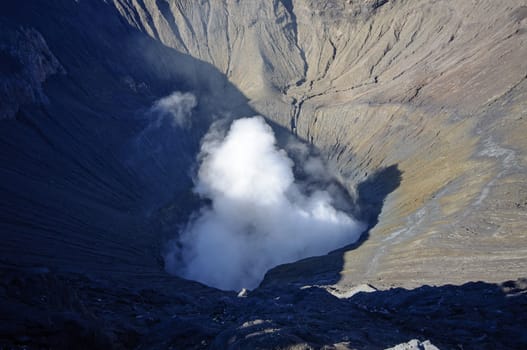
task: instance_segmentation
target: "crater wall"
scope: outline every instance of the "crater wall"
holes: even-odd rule
[[[401,185],[386,198],[376,226],[371,229],[367,240],[360,248],[336,254],[342,260],[341,283],[373,282],[411,285],[424,283],[455,282],[476,279],[495,281],[520,276],[526,268],[527,249],[520,243],[525,240],[527,188],[525,173],[527,60],[526,8],[522,1],[480,1],[459,3],[454,1],[314,1],[300,0],[267,2],[115,0],[114,4],[128,22],[170,47],[213,64],[250,99],[249,103],[257,111],[291,131],[320,150],[338,175],[341,182],[352,192],[370,175],[395,165],[402,174]],[[310,271],[288,267],[269,274],[275,279],[300,279]],[[327,259],[310,259],[307,270],[316,271],[316,264],[327,264]]]

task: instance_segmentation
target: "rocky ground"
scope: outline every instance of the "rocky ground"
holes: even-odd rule
[[[527,336],[524,326],[527,322],[527,280],[512,281],[497,285],[480,282],[468,283],[463,285],[425,286],[410,290],[399,288],[376,291],[369,285],[369,291],[339,298],[327,291],[334,287],[311,285],[291,285],[280,288],[260,288],[241,297],[231,292],[221,292],[191,282],[183,286],[172,278],[162,277],[152,278],[140,288],[125,280],[92,279],[82,275],[56,273],[43,268],[30,270],[2,269],[0,278],[0,349],[261,349],[383,349],[402,344],[399,348],[432,349],[431,345],[443,349],[521,349],[527,347]]]

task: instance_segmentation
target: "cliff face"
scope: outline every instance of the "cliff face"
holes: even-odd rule
[[[114,5],[129,23],[168,46],[213,64],[247,97],[255,110],[293,132],[320,150],[325,156],[343,184],[353,193],[361,189],[364,200],[386,190],[402,174],[400,182],[381,204],[382,208],[367,240],[358,248],[334,256],[343,260],[341,283],[361,281],[410,284],[463,281],[469,279],[497,280],[517,276],[525,270],[527,252],[521,244],[525,239],[527,188],[525,173],[527,143],[526,139],[527,35],[527,8],[522,1],[482,1],[461,3],[452,1],[315,1],[300,0],[264,2],[115,0]],[[328,261],[312,259],[306,268],[293,268],[288,278],[304,278]],[[271,279],[285,277],[289,268],[273,272]],[[368,185],[372,174],[380,175],[381,181]],[[400,174],[384,171],[395,166]]]

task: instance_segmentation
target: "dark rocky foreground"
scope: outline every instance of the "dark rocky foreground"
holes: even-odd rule
[[[82,275],[50,272],[46,269],[24,270],[3,269],[0,276],[0,349],[256,349],[260,348],[289,349],[385,349],[413,339],[428,340],[440,349],[521,349],[527,347],[527,280],[510,281],[500,285],[481,282],[469,283],[459,286],[448,285],[435,287],[425,286],[411,290],[398,288],[368,293],[359,293],[347,299],[336,298],[321,287],[293,285],[277,289],[258,289],[243,297],[194,284],[182,284],[176,279],[160,277],[138,283],[134,281],[91,279]]]

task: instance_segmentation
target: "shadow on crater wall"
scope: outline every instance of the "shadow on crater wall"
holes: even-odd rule
[[[174,198],[181,199],[180,206],[188,205],[185,195],[192,184],[189,171],[199,149],[199,143],[214,115],[228,112],[237,115],[254,115],[245,97],[225,76],[212,65],[166,47],[127,23],[113,5],[100,1],[79,1],[57,0],[44,2],[23,0],[2,2],[0,6],[0,30],[5,40],[0,55],[0,82],[8,84],[13,80],[5,79],[5,70],[16,71],[17,66],[10,56],[34,57],[37,64],[44,54],[39,51],[40,41],[20,43],[15,33],[32,28],[40,33],[50,51],[60,62],[66,73],[49,76],[45,82],[40,81],[44,66],[23,67],[29,78],[15,80],[19,84],[41,84],[47,103],[30,103],[22,96],[19,111],[13,119],[0,120],[0,156],[3,165],[0,169],[0,263],[9,266],[42,266],[94,273],[137,273],[143,271],[163,273],[156,259],[160,252],[160,236],[148,216],[151,211]],[[194,109],[192,130],[164,129],[155,134],[155,142],[135,149],[131,146],[148,123],[144,114],[155,100],[175,91],[191,92],[197,96],[199,105]],[[16,96],[19,85],[7,86]],[[13,102],[5,99],[0,104]]]
[[[388,195],[399,187],[402,179],[402,173],[397,164],[394,164],[387,167],[379,169],[372,174],[365,180],[357,185],[357,193],[358,197],[356,202],[357,208],[356,217],[360,220],[367,223],[369,228],[374,227],[378,222],[378,218],[382,210],[384,201]]]

